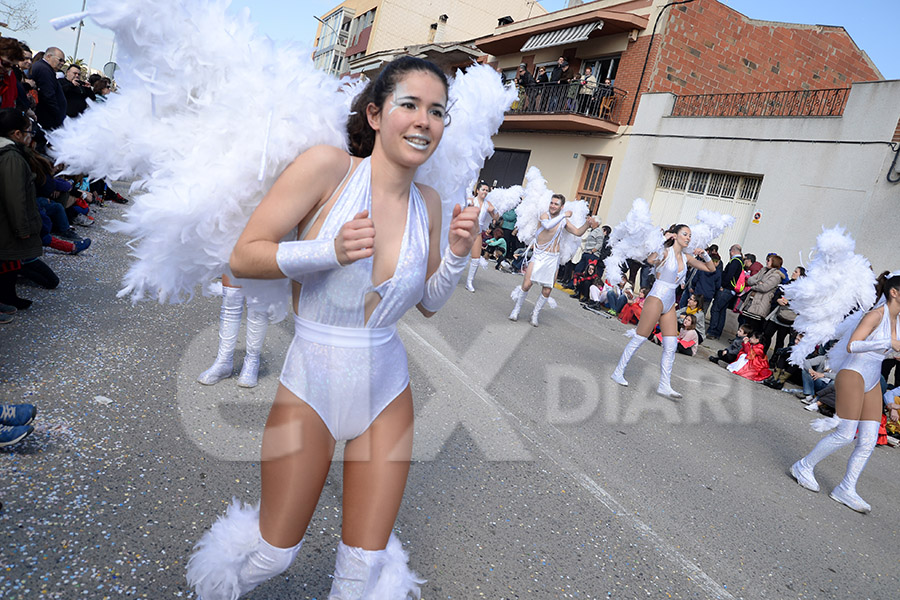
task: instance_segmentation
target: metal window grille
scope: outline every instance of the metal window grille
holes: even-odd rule
[[[755,201],[758,197],[762,179],[758,177],[743,177],[741,182],[740,191],[740,198],[743,200],[751,200]]]
[[[710,174],[709,172],[697,171],[693,171],[688,189],[689,193],[699,194],[703,194],[705,193]]]

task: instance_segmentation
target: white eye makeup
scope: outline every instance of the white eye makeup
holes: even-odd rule
[[[412,95],[401,82],[395,88],[390,100],[391,107],[387,113],[391,115],[397,109],[412,111],[417,111],[422,101],[420,98]],[[447,108],[441,104],[432,104],[428,112],[429,116],[443,122],[445,126],[449,124],[449,114]]]

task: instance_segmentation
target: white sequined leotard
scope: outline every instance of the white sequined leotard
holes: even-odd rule
[[[865,392],[870,391],[880,384],[882,362],[887,358],[894,356],[894,352],[890,349],[891,327],[889,311],[887,306],[883,306],[883,314],[879,325],[866,337],[866,341],[884,340],[886,344],[886,349],[882,351],[872,351],[848,353],[846,348],[854,331],[849,331],[837,343],[833,352],[828,355],[833,367],[836,371],[848,369],[858,373],[863,377]],[[900,334],[900,316],[895,329]]]
[[[359,260],[346,266],[304,275],[295,320],[295,335],[286,357],[280,380],[283,385],[317,412],[336,440],[350,440],[362,434],[382,411],[405,389],[409,382],[407,353],[396,331],[396,324],[405,312],[420,302],[424,294],[429,246],[428,214],[422,197],[414,183],[410,189],[406,226],[394,275],[376,287],[372,284],[373,257]],[[344,189],[325,218],[316,239],[335,239],[342,226],[362,210],[371,210],[371,163],[366,157],[350,176]],[[365,317],[365,298],[372,291],[382,298],[366,323]]]
[[[662,314],[667,313],[673,306],[675,302],[676,289],[680,285],[684,283],[687,269],[687,262],[685,258],[683,269],[678,270],[678,266],[676,252],[674,246],[668,249],[666,261],[656,269],[656,279],[648,295],[660,299],[663,305]]]

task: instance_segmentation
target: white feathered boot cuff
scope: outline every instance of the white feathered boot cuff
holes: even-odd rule
[[[352,547],[340,542],[338,546],[334,578],[328,600],[406,600],[410,597],[420,599],[420,587],[425,581],[408,567],[408,556],[397,537],[392,533],[384,550],[371,551],[356,547]]]
[[[263,540],[259,531],[259,506],[242,503],[235,498],[226,510],[226,514],[220,517],[196,544],[187,565],[187,582],[202,600],[236,600],[265,581],[285,571],[293,561],[302,546],[302,541],[292,548],[277,548]]]

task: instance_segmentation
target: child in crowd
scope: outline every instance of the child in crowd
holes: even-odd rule
[[[624,294],[626,302],[618,312],[620,321],[625,324],[637,324],[640,318],[645,298],[650,289],[642,287],[636,298],[633,293],[628,289]]]
[[[705,315],[702,309],[703,298],[695,294],[690,294],[685,307],[677,310],[675,314],[680,325],[687,314],[692,316],[695,324],[695,329],[701,342],[706,332],[706,328]]]
[[[506,241],[503,237],[502,229],[496,228],[492,232],[492,237],[485,241],[482,251],[482,256],[488,259],[497,261],[497,267],[505,256],[507,251],[507,246]]]
[[[744,339],[740,353],[736,361],[728,366],[728,370],[740,376],[757,382],[761,382],[772,375],[764,348],[760,340],[761,335],[758,331],[753,331]]]
[[[680,330],[677,339],[678,344],[676,348],[676,352],[690,356],[695,356],[699,343],[699,338],[695,326],[695,320],[694,315],[689,314],[684,317],[683,321],[680,325]],[[658,331],[655,335],[655,341],[661,343],[662,339],[662,334]]]
[[[715,363],[722,361],[730,364],[736,361],[744,343],[748,336],[750,328],[742,324],[737,331],[736,337],[732,339],[727,348],[720,350],[715,354],[709,357],[709,361]]]

